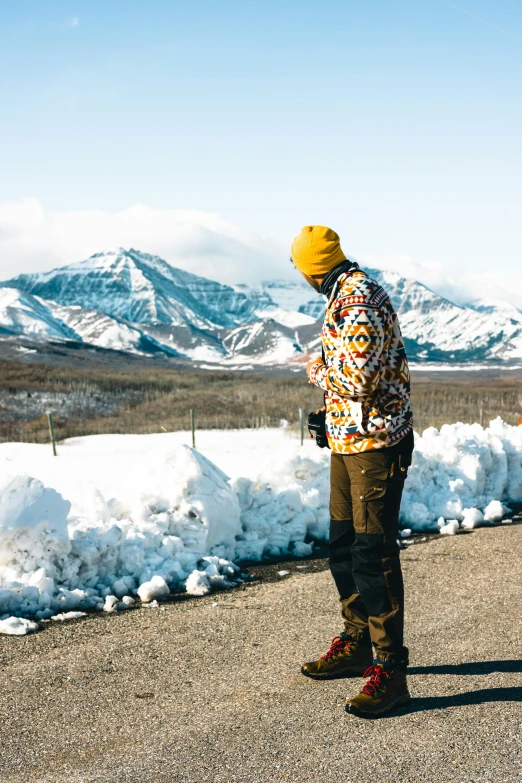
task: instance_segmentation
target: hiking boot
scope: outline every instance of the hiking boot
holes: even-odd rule
[[[353,698],[348,700],[346,704],[346,711],[357,716],[365,718],[379,717],[410,701],[410,695],[408,691],[405,672],[398,669],[385,669],[382,665],[376,664],[369,667],[363,676],[369,678],[359,694]]]
[[[371,644],[354,640],[344,633],[333,638],[330,649],[319,659],[302,665],[301,672],[308,677],[319,680],[359,676],[365,672],[372,661],[373,657]]]

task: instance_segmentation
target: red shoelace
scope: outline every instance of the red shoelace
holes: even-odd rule
[[[390,672],[385,670],[383,667],[374,664],[367,669],[363,674],[363,678],[369,678],[369,680],[362,689],[362,693],[373,696],[380,690],[385,680],[390,677]]]
[[[340,636],[335,636],[332,641],[331,646],[325,654],[321,656],[323,660],[327,660],[333,657],[347,648],[345,647],[349,647],[351,643],[349,640],[345,639]]]

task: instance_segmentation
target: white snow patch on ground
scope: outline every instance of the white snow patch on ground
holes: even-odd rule
[[[3,620],[0,620],[0,633],[10,635],[24,635],[38,630],[38,624],[30,620],[13,616],[11,616]]]
[[[73,619],[77,619],[86,616],[86,612],[74,611],[62,613],[52,616],[49,620],[56,621],[61,621],[61,622]]]
[[[458,520],[450,520],[445,524],[440,525],[440,535],[456,535],[459,529],[459,524]]]
[[[86,610],[111,611],[127,608],[137,595],[152,607],[175,587],[196,596],[231,586],[238,577],[237,562],[281,554],[310,555],[314,541],[326,539],[328,527],[329,454],[307,441],[303,447],[284,429],[254,430],[196,432],[198,452],[188,447],[189,433],[99,436],[72,439],[58,446],[59,457],[54,458],[48,446],[18,443],[0,444],[0,619],[4,633],[24,633],[35,629],[34,625],[18,622],[19,618],[48,619]],[[405,488],[401,517],[403,531],[430,531],[454,534],[458,529],[499,522],[507,509],[503,502],[522,500],[522,427],[512,427],[497,419],[488,427],[458,424],[429,429],[416,438],[416,450]]]

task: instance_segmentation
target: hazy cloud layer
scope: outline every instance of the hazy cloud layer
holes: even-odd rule
[[[116,247],[134,248],[160,256],[173,265],[188,271],[228,283],[243,282],[253,283],[272,277],[290,277],[296,274],[288,262],[288,252],[274,242],[245,232],[221,220],[218,215],[192,210],[160,210],[137,204],[119,213],[109,213],[98,210],[46,212],[37,199],[28,199],[16,204],[0,204],[0,279],[6,279],[22,272],[42,271],[82,260],[97,252]]]
[[[42,271],[85,259],[94,253],[120,246],[137,249],[159,255],[174,266],[229,284],[240,282],[254,284],[267,279],[281,278],[295,281],[297,274],[289,262],[289,248],[293,237],[289,236],[287,248],[270,239],[247,232],[222,220],[217,214],[191,210],[158,210],[139,204],[117,213],[94,210],[48,212],[37,198],[30,198],[18,203],[0,203],[0,279],[7,279],[23,272]],[[394,271],[420,281],[452,300],[463,303],[478,298],[504,298],[522,308],[522,277],[502,276],[500,259],[496,260],[494,271],[465,277],[455,274],[440,263],[417,263],[405,254],[391,254],[387,256],[361,255],[356,259],[366,265]]]
[[[357,259],[362,265],[397,272],[406,277],[415,279],[454,302],[464,304],[480,299],[505,299],[522,310],[522,275],[513,276],[502,272],[502,259],[497,259],[491,266],[491,270],[474,273],[474,275],[464,274],[458,270],[452,271],[442,264],[433,262],[422,264],[415,262],[405,254],[393,254],[386,256],[361,255]]]

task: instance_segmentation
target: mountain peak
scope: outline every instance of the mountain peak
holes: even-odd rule
[[[114,255],[126,255],[130,254],[133,250],[128,250],[121,246],[117,247],[110,247],[100,252],[96,253],[88,258],[95,258]]]
[[[159,257],[136,250],[119,247],[99,252],[80,262],[39,274],[20,275],[3,283],[3,287],[16,288],[66,306],[77,305],[103,312],[107,315],[136,323],[153,324],[187,325],[201,329],[230,328],[256,320],[256,309],[260,297],[247,295],[230,287],[171,266]]]

